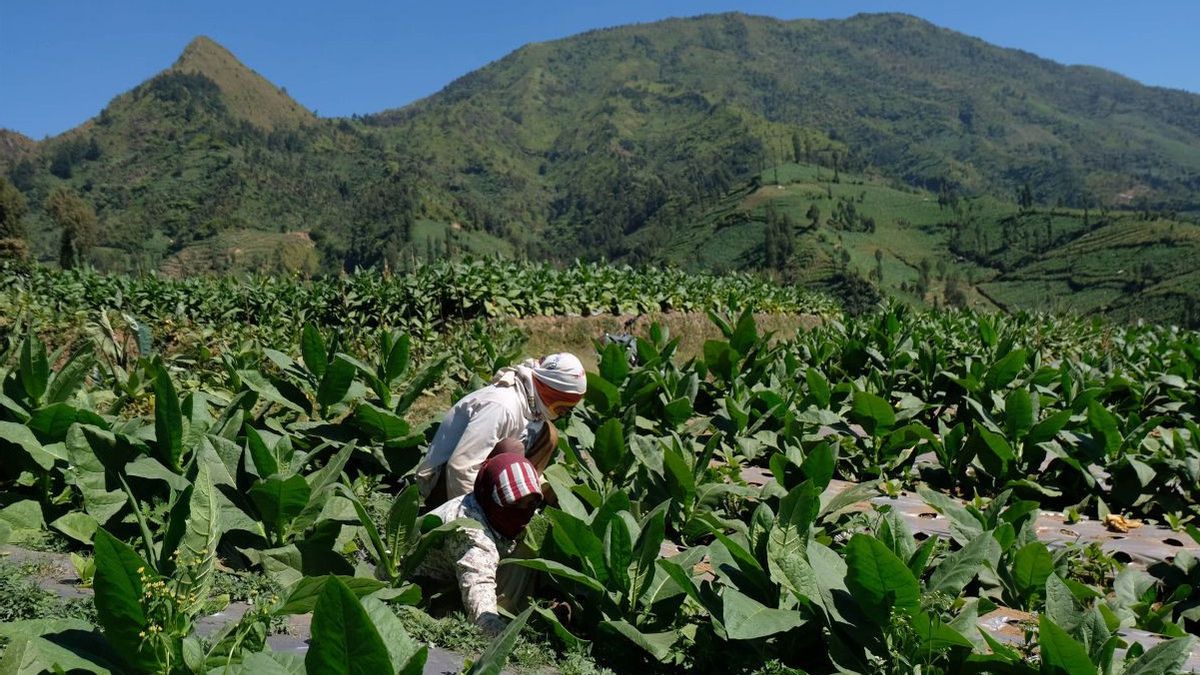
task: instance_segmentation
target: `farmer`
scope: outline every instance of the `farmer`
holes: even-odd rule
[[[464,608],[470,619],[492,636],[502,631],[506,623],[498,614],[499,603],[509,607],[521,598],[508,596],[498,591],[497,574],[501,559],[515,552],[517,540],[542,502],[539,472],[523,454],[524,447],[518,442],[510,441],[499,445],[478,471],[471,492],[451,499],[430,513],[445,522],[469,517],[481,524],[483,528],[463,527],[444,539],[439,547],[431,551],[416,571],[416,575],[444,581],[457,580]]]
[[[491,384],[464,397],[447,412],[430,445],[428,452],[416,469],[416,480],[427,507],[435,507],[447,501],[471,492],[480,467],[499,441],[507,438],[519,440],[524,446],[526,455],[540,472],[546,467],[557,444],[557,432],[551,421],[568,412],[580,401],[586,390],[586,378],[580,359],[569,353],[560,353],[499,370]]]

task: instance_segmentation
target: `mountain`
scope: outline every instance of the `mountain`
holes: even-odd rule
[[[26,157],[34,153],[36,149],[36,142],[20,133],[10,130],[0,128],[0,171],[4,171]]]
[[[879,172],[914,186],[1012,198],[1028,182],[1036,202],[1073,205],[1146,206],[1183,211],[1200,211],[1200,96],[1142,85],[1096,68],[1063,66],[1016,50],[1003,49],[905,15],[861,15],[842,21],[785,21],[731,13],[601,30],[549,43],[529,45],[457,81],[425,101],[371,118],[402,130],[414,148],[478,194],[503,200],[506,210],[537,220],[584,222],[597,214],[598,225],[628,232],[655,222],[654,214],[680,192],[677,178],[700,185],[698,197],[712,196],[702,183],[711,172],[741,178],[779,161],[797,160]],[[613,193],[615,187],[642,209],[611,214],[598,204]],[[550,189],[554,199],[533,201],[541,210],[529,210],[527,185]]]
[[[269,131],[279,128],[294,127],[315,122],[315,115],[292,99],[284,91],[241,63],[234,55],[208,37],[200,36],[189,43],[175,63],[170,67],[170,72],[202,75],[211,80],[220,91],[224,104],[233,116]]]
[[[0,166],[29,199],[33,251],[53,260],[58,234],[38,207],[55,185],[71,185],[97,209],[103,236],[91,259],[104,268],[131,270],[333,269],[385,263],[395,266],[447,251],[506,252],[568,260],[575,256],[703,267],[755,267],[765,261],[767,231],[779,231],[762,210],[773,167],[812,174],[794,189],[828,193],[823,209],[846,209],[853,195],[838,193],[847,183],[874,186],[857,204],[909,196],[942,209],[920,227],[938,229],[936,237],[917,237],[890,206],[876,208],[879,233],[928,243],[897,278],[914,279],[921,258],[957,257],[969,297],[981,299],[1003,276],[1019,286],[1018,269],[1092,231],[1098,211],[1140,213],[1137,223],[1172,222],[1200,213],[1200,95],[1146,86],[1097,68],[1061,65],[896,14],[860,15],[841,21],[793,21],[725,14],[606,29],[524,47],[403,108],[347,119],[319,119],[207,37],[192,41],[174,65],[114,100],[85,125],[34,145],[0,135]],[[824,236],[797,231],[793,272],[804,255],[816,270],[797,277],[828,284],[848,272],[872,273],[877,263],[857,232],[835,228]],[[1012,236],[1037,208],[1071,214],[1082,224],[1032,252]],[[1115,285],[1132,297],[1149,289],[1147,279],[1173,277],[1174,267]],[[1007,205],[962,219],[945,205],[986,203]],[[970,251],[951,226],[979,231],[982,250]],[[1088,312],[1112,308],[1111,298],[1087,306]],[[1070,283],[1045,293],[1071,294]],[[998,290],[988,302],[1007,306]],[[1022,252],[1017,265],[1004,252]],[[1140,227],[1127,217],[1121,229]]]

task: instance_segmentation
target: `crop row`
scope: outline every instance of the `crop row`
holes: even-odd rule
[[[1052,507],[1078,519],[1120,515],[1157,519],[1193,537],[1200,454],[1198,415],[1200,340],[1195,333],[1148,326],[1122,327],[1035,316],[999,317],[892,309],[868,317],[830,322],[786,340],[760,334],[750,313],[711,316],[725,337],[706,343],[701,357],[677,359],[678,341],[655,325],[631,347],[604,346],[583,407],[564,425],[560,460],[545,473],[558,500],[528,528],[524,543],[532,554],[506,562],[537,570],[544,580],[529,614],[570,650],[623,644],[633,649],[598,649],[619,669],[752,671],[768,662],[809,672],[1171,672],[1185,661],[1200,622],[1200,563],[1186,552],[1151,568],[1127,567],[1091,547],[1048,549],[1035,532],[1039,508]],[[419,394],[460,367],[442,353],[417,358],[406,334],[384,329],[353,345],[309,324],[294,343],[225,354],[200,376],[189,361],[143,355],[112,368],[108,343],[51,355],[31,333],[10,344],[0,400],[0,481],[8,501],[0,512],[0,538],[35,542],[49,528],[95,554],[98,627],[42,622],[1,629],[13,640],[4,659],[70,668],[187,673],[290,666],[263,647],[273,616],[314,611],[310,672],[337,672],[338,647],[353,639],[377,672],[408,671],[419,657],[392,613],[442,590],[412,578],[423,556],[457,525],[425,522],[406,480],[432,430],[405,418]],[[208,644],[192,635],[219,559],[228,568],[263,570],[285,588]],[[914,487],[953,524],[948,537],[917,538],[895,508],[853,509],[865,497]],[[1000,644],[974,626],[999,605],[1039,613],[1023,646]],[[473,371],[452,373],[464,387],[516,355],[481,333]],[[1149,650],[1123,645],[1119,631],[1132,626],[1174,638]],[[772,473],[767,486],[747,485],[740,472],[756,465]],[[835,478],[859,481],[861,487],[836,493],[827,489]],[[667,541],[687,551],[659,559]],[[67,632],[76,648],[60,653]]]

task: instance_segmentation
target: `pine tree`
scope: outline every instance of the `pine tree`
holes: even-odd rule
[[[97,236],[98,224],[94,210],[74,190],[60,185],[47,197],[44,208],[47,213],[62,231],[61,237],[59,261],[62,269],[71,269],[86,261],[88,252],[95,242]]]

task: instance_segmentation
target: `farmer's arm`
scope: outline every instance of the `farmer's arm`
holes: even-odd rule
[[[456,563],[456,572],[464,607],[470,619],[488,633],[494,635],[502,631],[506,623],[499,615],[497,609],[497,597],[496,574],[501,559],[494,542],[480,530],[465,530],[461,533],[470,539],[471,545]]]

